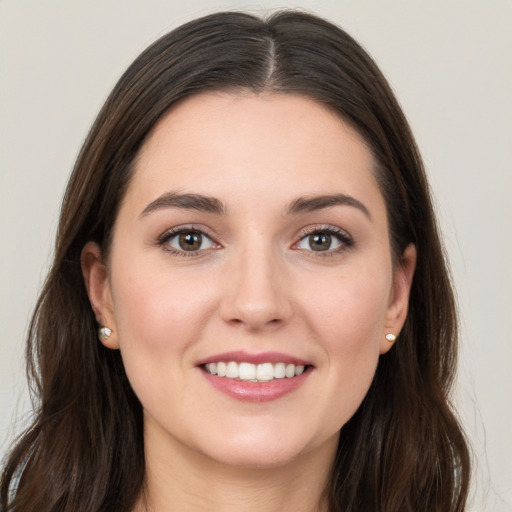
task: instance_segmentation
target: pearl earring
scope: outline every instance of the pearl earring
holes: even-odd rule
[[[98,331],[98,336],[101,342],[103,342],[109,338],[112,332],[108,327],[101,327]]]
[[[386,334],[385,337],[388,342],[392,343],[396,340],[396,336],[394,334],[390,333],[388,334]]]

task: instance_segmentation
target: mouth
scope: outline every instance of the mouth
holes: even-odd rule
[[[270,382],[279,379],[291,379],[300,376],[312,366],[306,365],[281,362],[274,363],[270,362],[266,362],[258,364],[244,361],[240,362],[232,361],[220,361],[203,364],[202,367],[208,374],[229,379],[259,383]]]
[[[314,367],[310,362],[285,354],[274,352],[251,354],[244,351],[236,351],[216,355],[198,362],[197,366],[202,372],[206,379],[213,387],[232,398],[243,401],[252,402],[268,402],[285,396],[301,387],[308,379]]]

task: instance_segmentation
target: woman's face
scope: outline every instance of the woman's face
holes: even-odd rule
[[[359,135],[332,113],[312,100],[293,95],[204,93],[179,103],[159,122],[139,153],[133,177],[115,223],[109,261],[103,267],[97,246],[88,243],[83,254],[84,273],[91,300],[100,322],[114,331],[105,345],[120,349],[129,380],[144,409],[146,445],[157,451],[189,450],[222,463],[247,466],[281,465],[307,454],[335,449],[339,430],[356,411],[371,384],[379,356],[391,347],[384,335],[399,332],[406,315],[409,287],[414,267],[414,248],[407,249],[404,264],[393,269],[385,204],[374,177],[372,155]]]

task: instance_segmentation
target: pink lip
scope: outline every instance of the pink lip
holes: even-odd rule
[[[253,402],[265,402],[278,399],[299,388],[308,378],[312,370],[310,362],[287,354],[273,351],[269,352],[251,353],[244,351],[231,351],[214,355],[198,361],[196,366],[201,368],[201,372],[211,385],[225,394],[240,401]],[[208,363],[227,362],[231,361],[239,363],[244,362],[255,364],[282,362],[286,364],[302,365],[307,367],[305,372],[298,377],[277,379],[267,382],[253,382],[216,376],[211,374],[202,367]]]
[[[208,363],[227,362],[233,361],[238,363],[243,362],[248,362],[254,364],[260,364],[268,362],[273,363],[284,362],[282,363],[307,366],[312,364],[309,362],[284,353],[274,352],[263,352],[254,354],[244,351],[231,351],[211,356],[201,360],[196,363],[197,366],[201,366]]]
[[[203,374],[210,384],[218,390],[231,397],[241,401],[258,403],[271,401],[282,397],[290,393],[298,388],[307,380],[311,373],[311,367],[298,377],[277,379],[267,382],[253,382],[215,376],[202,369]]]

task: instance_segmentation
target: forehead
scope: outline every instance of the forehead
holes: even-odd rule
[[[246,193],[253,197],[258,194],[269,195],[269,187],[273,195],[295,195],[331,193],[335,190],[353,195],[380,195],[373,173],[374,163],[371,152],[360,135],[339,117],[323,106],[308,98],[290,94],[217,93],[209,92],[190,97],[176,105],[160,120],[148,137],[138,155],[134,175],[128,194],[134,193],[148,202],[167,189],[182,191],[193,191],[222,197],[231,194],[241,197]]]

